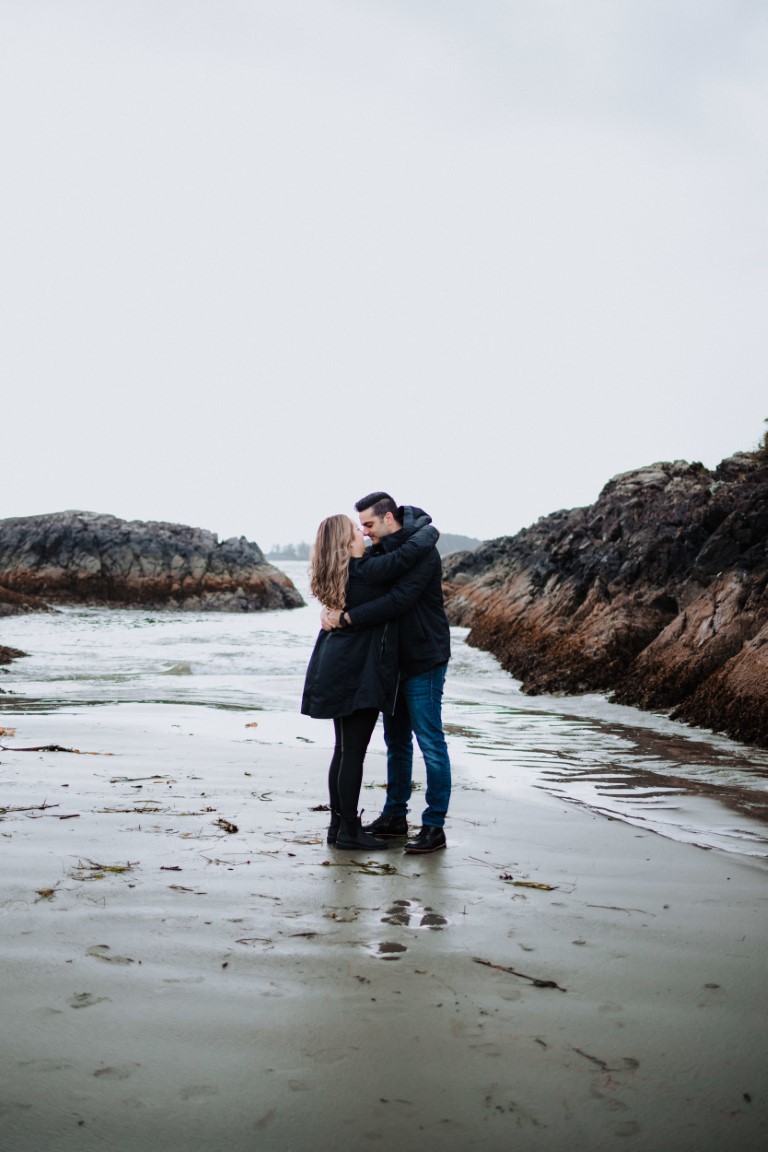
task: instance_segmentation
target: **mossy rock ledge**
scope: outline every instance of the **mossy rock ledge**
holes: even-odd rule
[[[515,535],[490,541],[475,552],[447,557],[443,567],[447,608],[451,623],[470,627],[469,644],[492,652],[529,694],[607,692],[617,702],[672,713],[673,717],[768,748],[768,466],[758,453],[741,453],[723,461],[714,471],[682,461],[656,464],[613,477],[592,506],[553,513]]]
[[[184,525],[156,522],[126,521],[113,516],[77,511],[0,520],[0,615],[62,605],[239,612],[301,607],[305,602],[286,574],[266,562],[259,546],[243,537],[220,541],[214,533]]]

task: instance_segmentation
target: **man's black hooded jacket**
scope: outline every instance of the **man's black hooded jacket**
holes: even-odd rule
[[[450,629],[445,612],[442,590],[442,565],[438,550],[434,548],[400,578],[388,593],[348,611],[348,616],[354,626],[370,626],[395,618],[400,620],[400,666],[403,679],[428,671],[447,662],[450,657]],[[382,538],[373,548],[375,555],[398,549],[422,524],[431,523],[431,519],[422,509],[412,506],[399,507],[396,519],[403,525],[400,530]]]

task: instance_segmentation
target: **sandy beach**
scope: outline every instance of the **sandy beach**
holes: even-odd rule
[[[768,1137],[768,1033],[765,1027],[766,862],[683,845],[588,812],[530,788],[498,784],[491,762],[456,762],[448,851],[418,859],[395,849],[369,858],[327,849],[322,804],[328,733],[273,714],[130,703],[17,717],[15,735],[0,737],[2,1029],[0,1110],[5,1152],[166,1149],[298,1152],[346,1145],[446,1149],[763,1149]],[[370,814],[381,807],[384,760],[379,748],[370,755],[364,799]],[[8,751],[51,744],[82,753]]]

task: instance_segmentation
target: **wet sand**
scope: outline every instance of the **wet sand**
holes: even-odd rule
[[[590,1149],[762,1150],[768,1141],[768,1030],[764,1016],[768,928],[767,861],[707,851],[590,813],[521,783],[509,783],[491,760],[457,759],[447,851],[424,857],[337,853],[325,846],[324,780],[328,757],[324,729],[277,715],[158,705],[121,705],[16,717],[16,736],[0,736],[0,744],[17,748],[54,744],[113,756],[0,750],[0,951],[4,989],[0,1011],[0,1114],[5,1152],[251,1151],[297,1152],[338,1147],[551,1150]],[[379,748],[369,756],[368,783],[384,778]],[[372,786],[363,793],[369,814],[379,811],[384,793]]]

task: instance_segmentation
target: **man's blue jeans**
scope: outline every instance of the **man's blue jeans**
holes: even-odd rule
[[[410,678],[400,684],[394,715],[383,717],[388,769],[387,799],[383,811],[386,816],[405,816],[412,791],[413,733],[416,738],[426,766],[426,808],[422,816],[422,825],[437,827],[444,826],[451,790],[451,769],[442,723],[442,699],[447,663]]]

